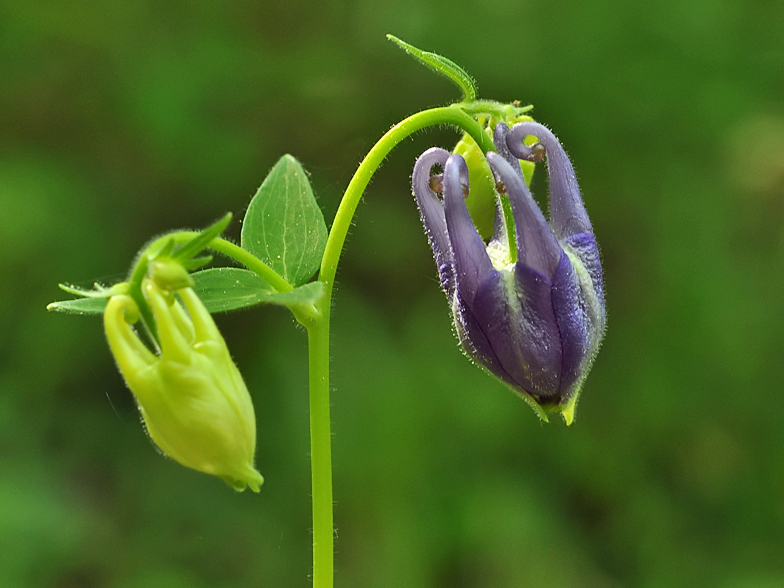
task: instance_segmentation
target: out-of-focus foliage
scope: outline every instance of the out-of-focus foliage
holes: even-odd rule
[[[286,152],[304,162],[328,221],[360,157],[387,128],[411,112],[456,98],[452,85],[411,61],[383,37],[386,32],[455,60],[477,79],[482,98],[533,102],[535,117],[553,128],[572,156],[605,261],[609,334],[585,387],[575,426],[541,425],[517,397],[469,364],[459,352],[410,190],[409,174],[417,153],[434,144],[451,147],[458,135],[434,130],[400,146],[377,176],[360,208],[339,276],[334,317],[334,426],[338,585],[346,587],[649,587],[772,588],[784,585],[784,41],[784,4],[739,2],[476,2],[469,5],[415,0],[348,2],[56,2],[3,0],[0,4],[0,534],[0,586],[11,588],[231,588],[309,585],[310,560],[306,340],[284,309],[263,307],[218,317],[226,340],[254,398],[258,421],[257,466],[267,479],[260,495],[232,493],[221,481],[187,470],[155,453],[105,343],[99,319],[46,314],[44,304],[60,297],[55,283],[81,276],[87,288],[97,276],[109,283],[125,272],[139,246],[168,228],[203,227],[230,210],[239,218],[270,167]],[[544,174],[537,175],[534,190],[545,194]]]

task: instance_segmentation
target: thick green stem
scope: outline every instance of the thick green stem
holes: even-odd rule
[[[286,292],[294,289],[289,283],[276,272],[252,254],[239,246],[219,237],[212,240],[207,247],[217,252],[227,256],[242,264],[250,270],[256,273],[278,292]]]
[[[330,309],[329,304],[320,304],[321,317],[308,327],[309,354],[310,420],[313,526],[313,588],[333,588],[333,503],[332,482],[329,357]]]
[[[365,157],[350,182],[342,199],[331,229],[323,257],[319,279],[325,283],[327,298],[331,297],[331,291],[341,252],[356,208],[372,176],[390,151],[403,140],[417,131],[430,126],[449,125],[458,127],[471,135],[484,152],[495,149],[492,142],[474,118],[470,116],[458,104],[445,107],[435,108],[419,112],[405,119],[394,126],[378,141]]]
[[[401,141],[417,131],[430,126],[449,125],[458,127],[469,133],[485,152],[495,148],[479,123],[458,105],[427,110],[413,115],[391,128],[376,144],[365,157],[350,182],[342,199],[331,229],[323,256],[319,278],[324,284],[324,295],[317,305],[319,316],[303,323],[308,328],[309,346],[310,417],[313,520],[313,588],[333,588],[333,555],[334,551],[330,413],[329,346],[330,314],[334,281],[341,252],[355,211],[369,181],[384,159]]]

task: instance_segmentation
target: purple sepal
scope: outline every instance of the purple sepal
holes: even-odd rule
[[[597,243],[593,234],[585,233],[578,233],[567,238],[562,241],[562,246],[580,260],[590,276],[597,297],[601,303],[602,307],[604,306],[604,295],[603,276],[599,251]]]
[[[559,394],[562,402],[570,398],[575,384],[579,382],[583,372],[583,366],[591,350],[591,335],[592,331],[578,279],[573,266],[567,255],[563,252],[552,286],[552,305],[562,344],[562,361]]]
[[[503,368],[482,326],[471,310],[457,293],[453,299],[453,314],[456,330],[462,346],[469,356],[511,386],[515,386],[515,381]]]
[[[561,369],[561,346],[560,337],[554,315],[551,298],[551,281],[546,276],[522,263],[515,263],[513,278],[515,286],[515,291],[510,301],[513,306],[510,328],[512,337],[504,364],[515,362],[514,366],[506,367],[513,375],[518,389],[525,391],[540,404],[557,404],[558,383]]]
[[[455,279],[454,264],[450,262],[440,265],[438,269],[440,282],[442,288],[450,297],[454,294],[455,288]]]

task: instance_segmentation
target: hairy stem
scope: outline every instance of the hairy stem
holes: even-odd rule
[[[308,328],[309,358],[310,416],[311,465],[312,477],[313,540],[313,588],[333,588],[333,502],[332,479],[331,436],[329,373],[329,339],[330,327],[329,304],[321,308],[321,317]]]
[[[470,134],[484,152],[494,149],[491,139],[484,133],[482,127],[457,104],[445,107],[435,108],[419,112],[405,119],[394,126],[378,141],[365,157],[352,178],[342,199],[331,229],[323,256],[319,279],[324,282],[329,297],[343,246],[355,211],[367,185],[375,172],[391,150],[407,137],[420,130],[430,126],[449,125],[458,127]]]
[[[485,152],[494,149],[492,142],[478,122],[458,105],[454,105],[418,112],[392,127],[366,155],[350,182],[342,199],[331,229],[323,256],[319,277],[324,284],[324,295],[317,305],[318,317],[304,324],[308,328],[309,347],[310,418],[313,524],[313,588],[333,588],[333,496],[332,489],[329,352],[330,314],[334,281],[341,252],[355,211],[364,191],[373,175],[387,155],[405,138],[426,127],[445,125],[455,126],[470,134]]]

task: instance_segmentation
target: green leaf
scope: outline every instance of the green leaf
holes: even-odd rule
[[[62,290],[73,295],[86,298],[108,298],[115,294],[121,293],[126,285],[122,284],[118,284],[110,288],[103,287],[99,283],[95,282],[93,290],[87,290],[65,284],[58,284],[58,287]]]
[[[310,283],[286,292],[275,292],[269,284],[253,272],[244,269],[225,267],[208,269],[191,274],[195,284],[194,289],[210,313],[225,312],[264,303],[282,305],[288,307],[301,304],[316,304],[323,292],[323,283],[318,281]],[[103,313],[107,302],[107,298],[81,298],[72,300],[53,302],[47,306],[47,310],[80,315],[94,315]]]
[[[291,155],[284,155],[272,169],[251,201],[244,219],[241,234],[241,246],[267,264],[291,284],[295,286],[305,283],[318,269],[327,239],[327,230],[322,213],[317,204],[305,171],[297,160]]]
[[[114,295],[126,293],[128,284],[123,282],[118,283],[108,288],[103,286],[96,281],[94,285],[95,290],[87,290],[76,287],[63,284],[58,285],[60,289],[70,294],[81,297],[82,298],[53,302],[46,306],[47,310],[79,315],[102,314],[105,308],[108,298]]]
[[[387,38],[396,44],[410,55],[432,70],[448,78],[452,81],[459,87],[463,94],[463,101],[474,101],[477,97],[477,89],[474,80],[459,66],[449,59],[434,53],[421,50],[388,33]]]
[[[107,304],[107,298],[81,298],[77,299],[54,302],[46,306],[47,310],[70,314],[83,315],[102,314]]]
[[[266,282],[253,272],[238,268],[213,268],[192,274],[195,284],[194,289],[210,313],[229,311],[263,303],[268,303],[289,306],[300,304],[316,304],[323,291],[323,283],[316,281],[283,293],[275,292]]]

